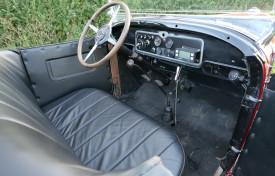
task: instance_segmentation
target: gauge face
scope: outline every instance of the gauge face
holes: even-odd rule
[[[229,80],[234,81],[238,79],[240,74],[238,71],[234,70],[230,71],[230,72],[228,76]]]
[[[154,43],[156,46],[160,46],[161,44],[161,38],[160,37],[156,37],[154,41]]]
[[[173,44],[173,41],[171,39],[167,39],[166,43],[165,44],[168,49],[172,48]]]

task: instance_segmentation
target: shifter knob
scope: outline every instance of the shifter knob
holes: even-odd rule
[[[134,67],[135,64],[133,59],[129,59],[126,64],[127,67],[130,68]]]

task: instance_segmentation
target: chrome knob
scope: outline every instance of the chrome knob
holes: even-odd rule
[[[130,68],[134,67],[135,64],[133,59],[129,59],[126,63],[126,65],[129,69]]]

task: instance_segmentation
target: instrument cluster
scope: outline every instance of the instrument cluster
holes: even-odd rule
[[[157,58],[163,60],[193,67],[200,67],[202,63],[203,53],[204,41],[199,38],[195,38],[187,36],[179,35],[168,34],[167,32],[163,31],[157,33],[142,31],[136,31],[135,35],[136,39],[135,40],[135,48],[138,53],[149,56]]]

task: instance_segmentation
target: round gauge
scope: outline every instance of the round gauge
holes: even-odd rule
[[[160,37],[156,37],[154,41],[154,43],[156,46],[160,46],[161,44],[161,38]]]
[[[234,70],[230,71],[230,72],[228,76],[229,80],[234,81],[238,79],[240,75],[240,74],[237,70]]]
[[[173,41],[171,39],[167,39],[165,45],[168,49],[172,48],[173,44]]]

